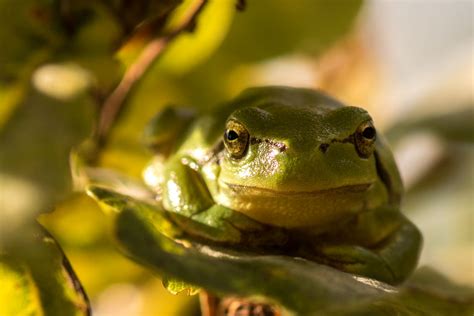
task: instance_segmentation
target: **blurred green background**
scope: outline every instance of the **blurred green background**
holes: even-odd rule
[[[350,104],[367,108],[372,114],[377,127],[386,133],[394,150],[407,190],[403,210],[421,229],[426,240],[420,264],[431,265],[458,283],[474,285],[474,245],[473,56],[472,1],[408,1],[249,0],[244,11],[236,11],[234,0],[211,0],[199,15],[194,32],[182,34],[171,41],[164,53],[134,88],[97,158],[97,165],[120,171],[138,179],[151,156],[142,143],[143,128],[150,118],[166,104],[175,103],[206,110],[232,97],[248,86],[276,84],[319,88]],[[0,38],[5,44],[0,54],[0,251],[21,238],[22,229],[37,217],[59,242],[91,299],[95,315],[187,315],[197,307],[197,297],[170,294],[163,289],[160,278],[122,256],[112,245],[106,219],[94,201],[73,189],[69,169],[69,151],[91,134],[102,103],[147,42],[180,22],[198,1],[98,1],[94,2],[34,0],[16,1],[0,0]]]

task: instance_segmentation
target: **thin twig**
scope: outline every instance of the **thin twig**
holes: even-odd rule
[[[185,31],[193,31],[196,24],[196,19],[209,0],[199,0],[194,6],[183,20],[181,24],[172,31],[161,37],[155,38],[148,43],[136,60],[126,71],[118,85],[105,101],[102,107],[95,135],[97,141],[100,147],[104,144],[110,131],[125,103],[131,91],[136,84],[150,68],[154,62],[163,52],[171,41],[180,34]]]

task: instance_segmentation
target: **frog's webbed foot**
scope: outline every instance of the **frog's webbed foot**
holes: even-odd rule
[[[420,232],[412,223],[405,219],[397,230],[380,242],[372,247],[365,247],[347,244],[324,244],[317,247],[317,261],[329,265],[346,272],[357,274],[376,279],[391,284],[396,284],[401,282],[412,272],[416,265],[421,247],[422,240]]]
[[[364,247],[353,245],[325,245],[318,248],[317,261],[343,271],[373,278],[389,283],[393,283],[394,278],[394,274],[389,264],[384,259],[374,252]]]
[[[227,243],[240,244],[248,248],[256,248],[268,246],[281,245],[287,243],[287,234],[284,230],[268,226],[258,222],[239,212],[233,210],[221,205],[214,205],[209,208],[193,215],[189,218],[195,223],[192,225],[203,225],[194,233],[215,241]]]
[[[254,220],[243,214],[220,205],[212,205],[211,207],[187,217],[176,214],[171,214],[173,219],[184,228],[184,230],[193,236],[220,243],[229,244],[238,244],[249,249],[259,249],[272,246],[285,244],[287,241],[287,233],[281,229],[269,227]]]

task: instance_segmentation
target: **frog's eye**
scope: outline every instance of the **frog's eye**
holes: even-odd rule
[[[356,147],[358,152],[361,157],[367,158],[373,153],[375,146],[376,134],[376,130],[374,126],[372,121],[366,121],[359,126],[355,134],[355,139]]]
[[[230,120],[227,124],[225,133],[224,134],[224,143],[227,150],[233,158],[237,159],[242,157],[245,153],[247,149],[249,140],[249,133],[243,125],[236,121]]]

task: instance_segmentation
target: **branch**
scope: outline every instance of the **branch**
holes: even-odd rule
[[[136,84],[150,68],[156,60],[161,55],[171,41],[180,34],[185,31],[193,31],[196,24],[196,19],[209,0],[198,0],[185,18],[184,16],[182,23],[169,33],[163,36],[155,38],[148,43],[136,60],[126,71],[118,85],[105,101],[102,107],[97,128],[94,136],[100,147],[104,145],[108,135],[127,99],[131,91]]]

